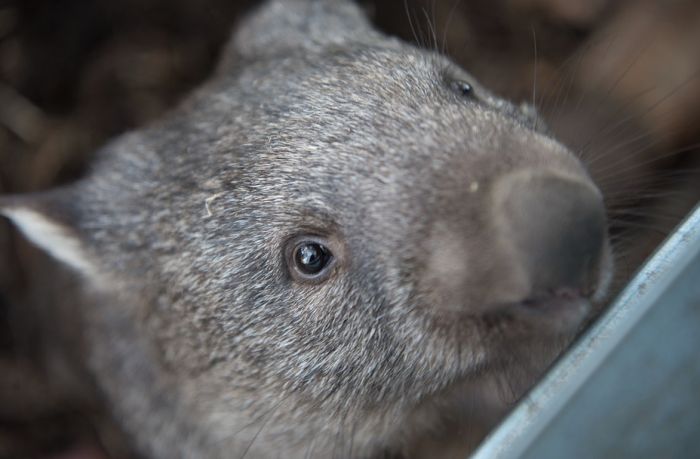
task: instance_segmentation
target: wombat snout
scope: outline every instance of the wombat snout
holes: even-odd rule
[[[582,170],[557,160],[561,159],[557,153],[544,150],[552,165],[543,166],[540,158],[503,171],[493,171],[491,184],[486,184],[483,196],[478,196],[480,188],[467,200],[459,193],[452,203],[458,208],[473,209],[463,217],[444,216],[433,224],[428,246],[428,262],[421,280],[423,290],[429,295],[436,310],[443,312],[490,315],[495,312],[509,311],[519,314],[522,307],[547,313],[533,316],[541,326],[553,331],[578,327],[585,316],[589,301],[604,291],[610,263],[606,219],[602,196]],[[575,314],[569,314],[571,309],[581,310]],[[567,313],[570,319],[562,320]]]
[[[521,270],[527,280],[529,295],[546,295],[563,290],[572,291],[582,295],[591,295],[597,286],[606,238],[606,218],[601,194],[585,179],[559,173],[527,169],[508,173],[497,181],[494,191],[496,202],[494,213],[499,231],[511,244],[513,268]]]

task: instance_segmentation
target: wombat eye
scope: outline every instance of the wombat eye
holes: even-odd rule
[[[452,87],[458,95],[465,97],[474,97],[474,90],[472,85],[465,81],[461,80],[456,80],[451,83]]]
[[[331,267],[334,261],[334,257],[331,251],[321,238],[303,238],[295,240],[287,250],[287,262],[289,266],[292,277],[299,281],[304,281],[319,282],[326,279],[330,275]]]
[[[312,275],[318,274],[328,263],[331,257],[330,252],[325,246],[314,242],[310,242],[300,244],[295,251],[294,258],[297,268],[305,274]]]

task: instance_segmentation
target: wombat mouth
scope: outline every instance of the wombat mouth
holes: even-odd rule
[[[567,288],[562,288],[556,290],[531,296],[521,301],[504,306],[503,310],[520,320],[539,325],[554,333],[574,333],[579,329],[592,309],[592,303],[589,295],[580,290]]]

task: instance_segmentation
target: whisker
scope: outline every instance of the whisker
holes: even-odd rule
[[[565,78],[559,79],[564,82],[566,90],[564,94],[564,101],[560,104],[561,90],[562,86],[559,84],[557,91],[557,96],[553,104],[554,110],[552,117],[558,117],[561,113],[562,108],[567,104],[571,90],[574,87],[581,64],[585,55],[596,45],[605,43],[606,37],[601,37],[599,43],[595,43],[595,39],[590,41],[581,49],[577,50],[575,54],[576,58],[574,69],[565,74]],[[604,55],[607,56],[614,41],[612,38],[609,42]],[[567,59],[558,71],[560,72],[570,64]],[[579,107],[583,97],[582,93],[576,107]]]
[[[537,49],[536,32],[534,26],[531,26],[532,31],[533,45],[534,59],[533,74],[532,97],[532,104],[536,109],[536,98],[537,78],[537,74],[538,58]],[[538,117],[535,116],[533,129],[537,130]]]
[[[632,60],[623,71],[616,79],[613,83],[605,92],[603,97],[597,102],[597,108],[593,111],[597,111],[602,103],[603,100],[607,100],[613,92],[629,73],[633,67],[637,64],[642,56],[648,49],[653,42],[655,37],[651,36],[644,46],[642,47]],[[575,110],[580,109],[580,105],[582,101],[582,97],[580,97]]]
[[[672,97],[692,81],[700,75],[700,70],[695,72],[694,72],[680,84],[671,90],[657,101],[643,111],[628,116],[616,123],[604,129],[599,135],[602,136],[609,134],[613,130],[632,121],[647,115],[652,112],[658,107]],[[584,151],[593,140],[590,140],[580,149]]]
[[[278,409],[281,405],[281,401],[272,411],[269,416],[266,417],[260,428],[254,435],[252,439],[248,444],[243,453],[240,459],[244,459],[261,433],[264,429],[269,421],[276,413]]]
[[[442,44],[443,49],[442,50],[443,55],[451,55],[447,38],[449,34],[449,29],[451,25],[452,19],[454,17],[456,8],[460,4],[461,0],[454,0],[450,9],[447,17],[447,21],[443,29]]]
[[[422,11],[425,18],[426,22],[428,28],[429,36],[432,42],[430,46],[430,49],[436,52],[438,52],[437,34],[430,16],[425,8],[423,8]]]
[[[416,32],[415,26],[414,26],[411,13],[409,9],[408,2],[408,0],[403,0],[404,8],[407,19],[413,36],[414,42],[419,43],[420,41]]]
[[[664,153],[640,162],[637,162],[633,165],[625,168],[625,172],[635,171],[646,166],[669,159],[670,158],[678,156],[683,153],[690,152],[700,147],[700,143],[689,145],[673,150]],[[624,161],[619,159],[617,162],[612,163],[604,168],[597,171],[598,175],[604,172],[609,172]],[[596,179],[603,182],[611,177],[609,173],[607,176],[596,176]],[[647,150],[647,148],[632,153],[631,157]],[[628,160],[630,158],[623,158]]]

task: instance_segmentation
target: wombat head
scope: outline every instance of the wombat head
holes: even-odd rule
[[[602,198],[575,157],[540,129],[529,112],[498,99],[443,56],[386,38],[372,29],[353,4],[328,1],[273,1],[240,24],[217,77],[162,123],[118,139],[100,152],[90,175],[62,191],[6,200],[3,211],[35,242],[82,273],[87,285],[107,299],[85,308],[93,357],[90,365],[125,425],[148,451],[166,458],[188,450],[187,457],[229,457],[232,451],[327,456],[334,447],[344,456],[368,456],[381,451],[405,451],[407,436],[420,437],[432,422],[471,422],[461,411],[471,393],[474,380],[520,375],[516,397],[571,338],[603,289],[610,265]],[[497,400],[482,407],[498,411],[502,404]]]

